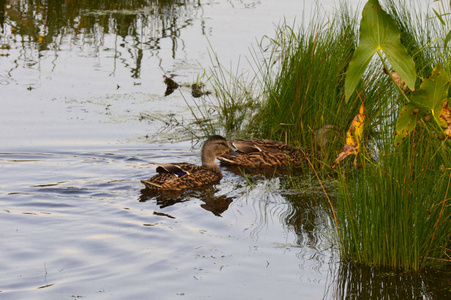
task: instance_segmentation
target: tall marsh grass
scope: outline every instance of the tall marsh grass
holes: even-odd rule
[[[326,123],[336,126],[338,130],[344,129],[347,124],[347,119],[352,119],[352,114],[358,109],[359,103],[355,100],[348,108],[344,104],[344,96],[343,89],[346,68],[355,48],[356,30],[356,21],[348,11],[344,11],[339,15],[334,15],[329,19],[320,18],[312,21],[307,27],[302,27],[296,30],[293,25],[281,24],[277,29],[275,38],[270,40],[271,55],[260,70],[264,70],[265,86],[262,108],[255,117],[255,124],[260,130],[260,136],[281,140],[288,131],[288,141],[305,146],[312,146],[315,134],[315,130],[319,129]]]
[[[247,77],[237,71],[227,71],[213,51],[210,59],[215,66],[206,72],[208,80],[214,89],[213,97],[207,100],[210,106],[197,107],[193,114],[200,120],[212,115],[205,107],[212,109],[217,115],[214,127],[207,122],[204,127],[205,133],[212,134],[212,128],[220,129],[226,136],[259,137],[283,141],[294,146],[305,147],[311,149],[315,168],[329,167],[343,146],[345,133],[362,102],[372,102],[378,105],[368,105],[368,115],[380,114],[387,105],[389,97],[395,89],[389,82],[389,77],[383,74],[382,65],[376,61],[359,87],[365,91],[354,96],[349,102],[345,104],[344,83],[347,66],[356,47],[357,17],[346,5],[342,4],[342,8],[326,19],[318,9],[309,24],[296,29],[294,24],[289,26],[286,22],[277,25],[274,37],[264,37],[251,53],[255,73]],[[374,129],[377,124],[370,124]],[[370,129],[369,133],[376,132]]]
[[[342,236],[342,256],[358,263],[415,270],[436,264],[441,260],[448,260],[450,235],[450,216],[451,212],[450,197],[451,170],[445,167],[446,160],[449,161],[449,147],[428,132],[425,127],[418,131],[414,132],[412,137],[396,148],[389,143],[382,145],[378,161],[368,162],[357,172],[340,173],[339,197],[338,202],[339,230]]]
[[[259,97],[260,93],[258,88],[254,87],[257,83],[255,75],[248,72],[247,74],[240,73],[241,70],[239,61],[235,69],[231,66],[227,67],[223,65],[213,49],[211,49],[209,53],[212,66],[203,73],[197,80],[197,85],[203,85],[202,80],[208,83],[208,92],[201,97],[195,100],[191,106],[185,98],[185,101],[194,119],[186,129],[190,131],[192,135],[198,138],[215,134],[221,134],[226,136],[245,137],[250,135],[251,120],[258,110],[260,105]]]

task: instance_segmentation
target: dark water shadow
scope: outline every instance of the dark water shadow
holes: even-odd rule
[[[288,204],[287,208],[283,216],[285,224],[290,228],[292,228],[297,237],[297,244],[300,246],[308,246],[316,249],[329,248],[335,243],[334,236],[334,231],[333,216],[326,198],[323,194],[293,193],[287,191],[282,193],[282,196],[287,200]]]
[[[171,95],[178,87],[179,89],[179,84],[172,79],[172,77],[175,75],[171,75],[171,77],[164,75],[164,82],[166,85],[165,97],[166,96]]]
[[[270,168],[244,169],[234,166],[224,166],[226,170],[245,179],[248,185],[245,193],[249,203],[256,208],[256,215],[259,216],[258,228],[265,228],[270,219],[279,219],[281,223],[288,227],[296,235],[297,240],[293,246],[308,247],[315,249],[320,249],[331,248],[331,245],[335,243],[333,239],[334,231],[333,215],[328,201],[321,187],[315,178],[314,180],[307,169],[302,168],[290,168],[286,167]],[[305,181],[305,188],[301,187],[301,182],[292,183],[293,179],[297,181],[301,180]],[[254,229],[257,233],[259,229]]]
[[[0,33],[3,33],[3,26],[5,19],[5,1],[0,1]]]
[[[449,276],[451,269],[451,265],[446,269],[429,269],[418,272],[404,272],[397,270],[371,266],[364,266],[349,262],[342,262],[339,266],[332,288],[325,295],[324,299],[420,299],[451,299],[451,277]]]
[[[234,197],[229,197],[226,195],[216,195],[218,190],[214,187],[206,187],[208,188],[185,191],[153,191],[146,189],[142,189],[139,199],[140,202],[153,201],[161,208],[163,208],[188,201],[191,199],[198,199],[203,201],[204,203],[199,206],[219,217],[225,212],[233,201]]]

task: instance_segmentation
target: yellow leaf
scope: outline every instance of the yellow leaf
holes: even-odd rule
[[[359,109],[358,114],[354,118],[346,134],[346,145],[345,145],[332,166],[332,170],[343,160],[348,156],[353,154],[357,155],[359,151],[360,145],[360,141],[362,138],[364,125],[365,115],[364,116],[365,110],[363,102]],[[357,169],[357,163],[355,159],[354,164]]]
[[[448,101],[446,101],[445,104],[442,109],[439,117],[442,121],[444,126],[446,126],[444,132],[444,133],[447,137],[451,137],[451,111],[449,107]]]
[[[38,43],[43,43],[44,37],[45,36],[38,36]]]

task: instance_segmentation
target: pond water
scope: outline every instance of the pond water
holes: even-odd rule
[[[253,44],[266,34],[270,36],[285,17],[288,23],[310,17],[314,1],[283,0],[173,1],[132,0],[126,1],[83,1],[7,0],[0,3],[0,84],[1,98],[0,121],[0,238],[2,242],[0,261],[0,299],[169,299],[180,297],[191,299],[274,299],[332,299],[336,298],[443,299],[451,296],[449,271],[429,271],[418,274],[406,274],[340,263],[328,200],[314,186],[305,191],[287,189],[283,178],[254,177],[251,183],[238,174],[223,169],[224,178],[220,184],[202,191],[191,191],[178,195],[154,196],[143,193],[140,181],[156,173],[150,162],[199,162],[199,143],[183,131],[168,132],[165,128],[173,119],[188,120],[190,116],[187,104],[196,103],[185,85],[167,97],[163,75],[177,74],[172,78],[182,84],[192,84],[211,64],[209,51],[214,50],[222,62],[238,65],[242,73],[250,71],[245,58]],[[337,1],[319,1],[322,10],[332,13]],[[151,113],[160,117],[142,119],[142,113]],[[354,8],[360,1],[350,1]]]

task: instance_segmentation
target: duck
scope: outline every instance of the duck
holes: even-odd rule
[[[232,151],[228,153],[222,154],[217,157],[221,164],[227,166],[234,166],[246,168],[266,168],[271,167],[294,166],[301,164],[308,154],[304,149],[298,148],[294,148],[282,142],[272,140],[252,138],[253,139],[229,139],[228,142]]]
[[[219,182],[222,178],[222,173],[218,165],[215,160],[217,156],[226,154],[231,150],[226,139],[219,135],[212,135],[203,144],[201,152],[201,166],[188,163],[170,163],[158,164],[156,170],[157,174],[146,180],[141,180],[141,183],[145,185],[146,189],[156,191],[179,191],[198,188]]]

